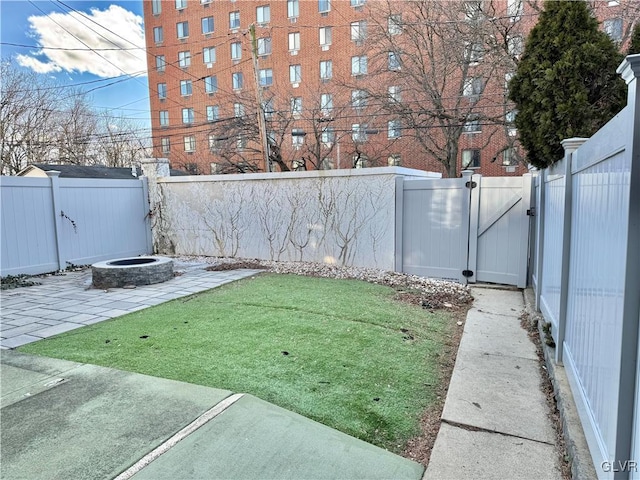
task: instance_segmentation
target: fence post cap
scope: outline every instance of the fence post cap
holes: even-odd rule
[[[566,153],[570,153],[576,150],[583,144],[588,140],[588,138],[576,137],[565,139],[560,142]]]
[[[50,170],[45,172],[48,177],[59,177],[61,173],[60,171],[54,170]]]
[[[630,55],[625,58],[616,71],[625,81],[628,85],[632,81],[640,76],[640,54],[633,54],[635,55]]]

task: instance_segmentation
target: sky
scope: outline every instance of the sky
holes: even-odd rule
[[[52,79],[58,84],[67,87],[74,86],[88,92],[90,104],[100,112],[108,111],[109,115],[126,118],[139,123],[145,128],[150,128],[149,97],[146,69],[142,0],[117,1],[109,0],[79,1],[75,0],[0,0],[0,55],[3,62],[10,60],[16,65]]]

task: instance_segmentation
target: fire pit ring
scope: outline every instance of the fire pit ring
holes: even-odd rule
[[[92,283],[95,288],[118,288],[133,285],[147,285],[164,282],[174,277],[173,270],[173,261],[169,258],[157,256],[145,256],[141,257],[135,257],[116,259],[96,263],[92,265]]]

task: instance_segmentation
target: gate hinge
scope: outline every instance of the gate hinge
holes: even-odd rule
[[[536,211],[535,207],[532,207],[526,211],[527,216],[532,216],[532,217],[536,215]]]
[[[466,188],[468,188],[472,189],[477,187],[477,182],[473,181],[469,181],[465,183]]]
[[[463,270],[462,273],[463,276],[467,278],[472,277],[474,274],[474,272],[470,270]]]

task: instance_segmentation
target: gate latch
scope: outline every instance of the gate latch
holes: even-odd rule
[[[470,270],[463,270],[462,273],[463,276],[467,278],[472,277],[474,274],[474,272]]]
[[[465,183],[466,188],[468,188],[472,189],[477,187],[477,182],[473,181],[469,181]]]
[[[526,211],[527,216],[536,216],[536,211],[535,207],[532,207]]]

